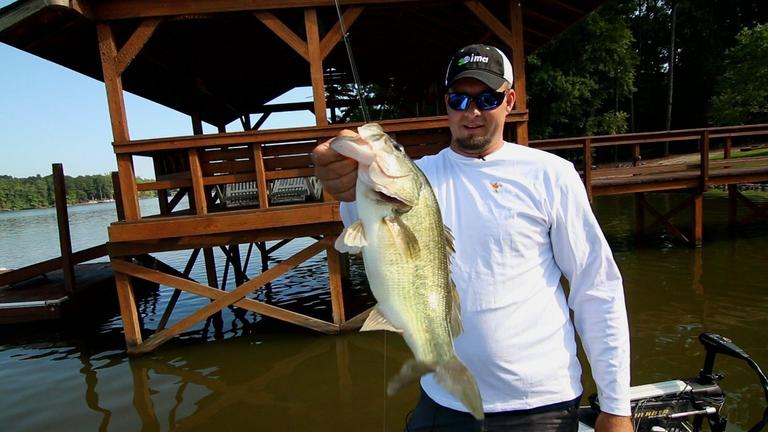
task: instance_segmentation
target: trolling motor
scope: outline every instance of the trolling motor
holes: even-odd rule
[[[667,381],[645,385],[631,387],[631,406],[635,431],[666,432],[701,432],[705,419],[711,432],[724,432],[728,420],[720,414],[725,401],[725,395],[719,384],[724,376],[714,373],[714,366],[716,355],[721,354],[745,361],[756,372],[765,393],[766,405],[762,419],[747,432],[758,432],[768,424],[768,379],[754,360],[729,339],[714,333],[701,333],[699,339],[706,351],[704,366],[697,377]],[[583,420],[579,430],[585,432],[593,430],[591,426],[600,410],[597,395],[589,396],[590,407],[581,410],[580,415]]]

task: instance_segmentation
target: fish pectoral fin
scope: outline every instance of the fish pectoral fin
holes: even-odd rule
[[[374,307],[366,320],[360,330],[361,331],[369,331],[382,330],[395,332],[401,334],[403,333],[403,330],[395,327],[379,310],[378,307]]]
[[[403,365],[397,375],[391,378],[387,386],[387,393],[390,397],[408,384],[416,380],[425,374],[435,370],[434,366],[427,363],[417,361],[416,359],[408,359]]]
[[[461,309],[460,304],[460,298],[458,293],[457,288],[453,280],[450,280],[451,304],[451,312],[449,317],[450,321],[450,329],[452,337],[455,338],[459,336],[463,331],[463,326],[461,317],[460,312]]]
[[[394,241],[402,255],[409,259],[417,259],[420,254],[420,248],[418,240],[412,231],[402,220],[399,216],[388,216],[383,219],[386,225],[392,234]]]
[[[344,253],[359,254],[362,248],[368,244],[366,240],[365,234],[362,222],[359,220],[349,226],[344,228],[343,232],[341,234],[337,239],[334,245],[337,251]]]

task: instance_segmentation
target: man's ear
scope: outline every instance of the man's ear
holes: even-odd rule
[[[506,97],[506,105],[505,103],[507,115],[508,114],[512,111],[513,107],[514,109],[514,104],[516,100],[516,95],[514,91],[515,90],[510,89]]]

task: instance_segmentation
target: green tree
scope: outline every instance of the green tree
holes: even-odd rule
[[[713,123],[717,125],[732,125],[768,122],[768,55],[768,24],[762,24],[750,29],[746,28],[737,35],[737,44],[726,52],[724,72],[716,87],[716,93],[712,99],[710,117]]]
[[[632,48],[633,39],[627,19],[634,5],[626,1],[616,1],[608,4],[534,54],[528,56],[528,67],[527,74],[530,116],[530,134],[533,139],[569,136],[622,133],[628,129],[628,115],[625,108],[634,89],[634,77],[637,55]]]

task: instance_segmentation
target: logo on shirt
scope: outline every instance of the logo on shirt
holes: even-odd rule
[[[491,182],[490,185],[492,190],[497,193],[501,190],[502,185],[500,183],[496,182]]]

